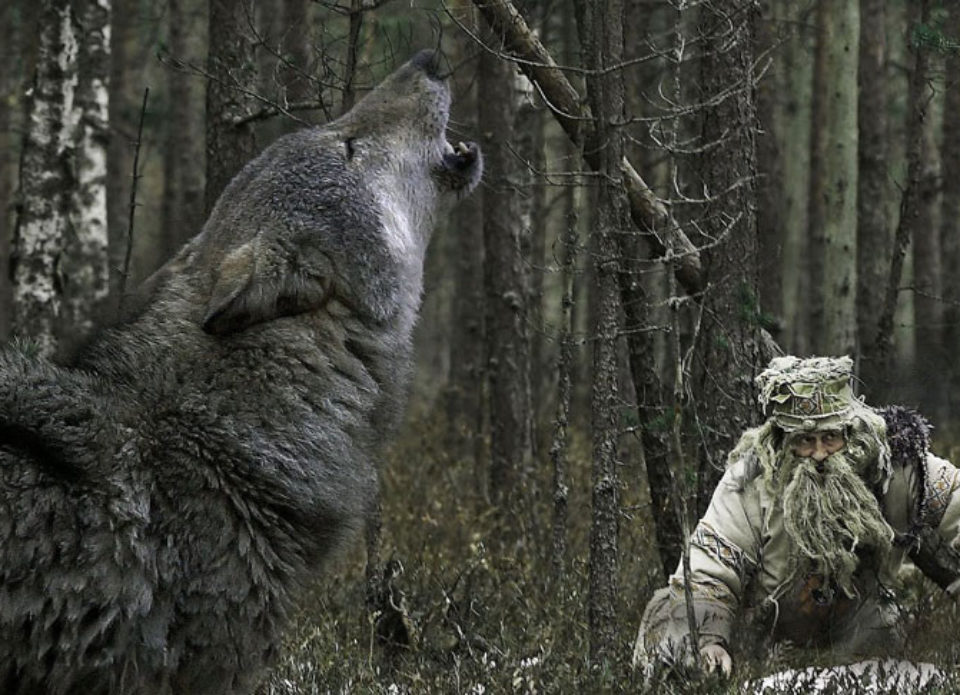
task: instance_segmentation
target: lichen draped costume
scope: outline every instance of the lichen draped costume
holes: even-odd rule
[[[729,650],[757,632],[766,643],[786,641],[796,645],[832,648],[836,654],[854,656],[894,651],[903,640],[896,597],[899,570],[908,558],[950,594],[960,593],[960,470],[929,452],[929,425],[917,414],[899,406],[874,411],[853,395],[850,387],[852,363],[849,358],[811,358],[777,357],[757,380],[768,421],[745,433],[728,459],[727,468],[704,515],[692,533],[689,546],[689,583],[699,649],[717,643]],[[655,593],[643,613],[633,663],[650,671],[656,664],[691,660],[690,622],[682,561],[666,586]],[[822,463],[793,461],[789,443],[794,435],[835,430],[845,433],[845,450]],[[734,634],[736,624],[754,628]]]

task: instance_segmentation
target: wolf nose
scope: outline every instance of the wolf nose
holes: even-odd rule
[[[410,61],[412,65],[424,71],[431,79],[441,79],[440,72],[440,65],[441,55],[437,50],[425,49],[417,53]]]

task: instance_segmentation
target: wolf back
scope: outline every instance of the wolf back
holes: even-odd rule
[[[55,364],[32,354],[28,344],[17,343],[0,351],[0,691],[7,693],[249,693],[278,650],[281,632],[305,585],[347,533],[361,524],[376,493],[376,450],[400,414],[409,370],[412,329],[420,303],[424,254],[434,221],[445,206],[477,186],[483,166],[476,145],[449,146],[444,137],[450,98],[436,54],[426,50],[407,62],[337,122],[283,137],[246,166],[225,190],[202,231],[142,287],[123,323],[104,331],[71,364]]]

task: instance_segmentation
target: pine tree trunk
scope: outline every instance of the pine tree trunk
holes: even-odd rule
[[[57,347],[57,328],[62,309],[64,284],[60,262],[64,252],[70,222],[75,130],[79,48],[76,21],[70,5],[52,0],[45,0],[41,10],[38,60],[21,159],[19,200],[20,208],[15,231],[13,269],[14,334],[33,340],[42,354],[53,355]]]
[[[809,272],[811,246],[808,242],[808,200],[810,181],[812,86],[813,64],[811,58],[811,36],[804,30],[805,22],[800,8],[807,6],[805,0],[786,0],[784,16],[792,31],[784,46],[784,61],[783,72],[785,76],[783,119],[783,256],[782,277],[784,329],[781,343],[788,352],[807,355],[812,349],[810,345],[810,315],[807,309],[810,295]]]
[[[202,183],[200,179],[202,172],[196,161],[203,155],[193,115],[201,107],[192,88],[190,77],[169,68],[166,74],[169,107],[163,152],[164,188],[161,204],[161,223],[158,264],[166,261],[190,238],[199,232],[202,222]],[[169,51],[175,61],[194,62],[190,32],[191,0],[168,0]]]
[[[78,85],[76,93],[77,129],[75,136],[74,186],[71,199],[70,224],[74,232],[69,237],[61,263],[66,284],[62,331],[64,347],[69,349],[77,345],[93,328],[94,318],[101,310],[109,294],[107,183],[107,150],[109,139],[110,18],[111,12],[110,0],[85,0],[77,4],[79,25]]]
[[[821,355],[824,351],[824,312],[825,308],[824,271],[826,204],[825,190],[827,186],[826,155],[828,132],[826,125],[828,98],[832,76],[828,71],[830,34],[829,29],[836,6],[828,0],[816,0],[816,33],[812,85],[811,119],[808,124],[810,131],[810,164],[808,204],[808,236],[806,278],[804,298],[807,309],[807,347],[813,352]]]
[[[451,305],[449,371],[446,396],[449,421],[448,443],[450,450],[474,459],[477,490],[486,498],[488,473],[484,451],[484,386],[485,382],[484,359],[485,344],[484,333],[483,271],[484,263],[482,197],[479,193],[465,199],[456,207],[451,258],[448,263],[453,270],[453,288]],[[457,118],[464,121],[464,130],[473,133],[481,132],[477,124],[476,72],[461,70],[454,74],[454,90],[461,96],[453,106],[458,109]],[[452,60],[461,60],[468,47],[458,42],[458,53]]]
[[[858,123],[859,127],[859,163],[857,257],[858,279],[857,313],[861,355],[859,374],[867,396],[883,376],[877,369],[877,359],[873,351],[882,302],[882,289],[889,269],[889,253],[891,234],[887,213],[889,198],[891,194],[888,155],[888,125],[886,19],[886,0],[861,0],[861,29],[860,34]]]
[[[759,305],[765,314],[776,317],[776,324],[768,327],[776,339],[780,339],[781,318],[783,314],[782,299],[783,236],[782,199],[783,159],[778,145],[782,140],[779,135],[781,125],[778,121],[777,101],[784,92],[780,63],[774,60],[756,88],[756,103],[759,131],[756,140],[757,169],[760,178],[757,184],[757,216],[759,260],[761,265],[759,275]],[[760,2],[760,11],[755,13],[752,30],[758,53],[775,50],[780,40],[775,31],[776,25],[772,12],[773,2]]]
[[[857,73],[860,27],[859,0],[850,0],[839,5],[829,4],[830,10],[821,12],[820,39],[826,44],[825,68],[829,86],[823,94],[823,119],[818,125],[825,137],[821,186],[814,194],[823,198],[825,218],[823,222],[824,249],[823,266],[824,317],[821,348],[823,353],[837,355],[855,355],[857,351],[856,316],[857,266],[857,204],[856,195],[858,183],[857,156]]]
[[[254,105],[248,93],[256,88],[256,67],[250,26],[256,13],[251,0],[209,0],[207,68],[211,76],[207,84],[206,103],[206,183],[204,211],[208,214],[222,191],[233,177],[255,154],[256,148],[253,129],[250,123],[244,120],[252,112]]]
[[[960,53],[954,51],[946,56],[942,158],[943,190],[940,236],[942,248],[943,267],[950,271],[943,273],[944,325],[943,347],[948,355],[960,355],[960,272],[956,272],[960,265]],[[956,418],[960,413],[960,361],[954,359],[949,363],[948,372],[949,416]],[[947,26],[955,27],[960,25],[960,5],[950,2]]]
[[[875,352],[881,374],[893,375],[894,341],[894,320],[907,251],[920,219],[922,171],[927,155],[923,126],[929,103],[929,57],[927,51],[912,45],[913,61],[909,85],[908,104],[909,113],[906,130],[908,137],[907,154],[907,174],[900,206],[900,217],[895,235],[889,272],[885,282],[883,302],[877,332]],[[929,0],[920,0],[908,6],[908,26],[913,27],[919,23],[924,24],[929,20]]]
[[[486,366],[488,384],[491,460],[489,482],[491,495],[496,503],[507,506],[514,502],[530,463],[529,353],[526,318],[527,312],[526,301],[529,295],[521,250],[529,230],[524,225],[520,198],[526,184],[523,167],[505,144],[504,135],[513,131],[518,104],[515,83],[517,77],[512,64],[484,52],[479,60],[478,89],[483,96],[478,105],[479,129],[484,134],[485,182],[483,193],[484,279]]]
[[[700,449],[697,505],[702,515],[725,466],[725,457],[743,430],[757,420],[753,377],[763,365],[758,364],[757,234],[755,189],[756,153],[754,134],[757,115],[753,101],[753,54],[750,33],[751,1],[739,0],[735,7],[706,5],[701,8],[700,32],[706,39],[701,60],[701,83],[706,94],[717,94],[733,88],[736,92],[703,113],[703,143],[708,146],[701,159],[701,175],[707,190],[721,193],[707,207],[702,222],[707,238],[721,240],[707,255],[706,272],[708,287],[705,298],[703,333],[698,342],[699,420],[703,436]],[[737,18],[734,23],[727,22],[728,16]]]
[[[943,335],[944,308],[942,294],[942,252],[940,240],[940,194],[941,182],[939,134],[943,115],[940,84],[931,84],[926,116],[922,125],[924,154],[919,183],[918,215],[913,240],[914,273],[913,288],[915,319],[914,328],[916,347],[916,368],[906,395],[911,402],[923,402],[926,413],[936,422],[946,417],[945,408],[947,398],[945,372],[949,354],[944,352]],[[931,76],[941,76],[943,67],[939,53],[931,47],[921,47],[920,50],[929,51],[929,71]]]
[[[113,9],[111,21],[111,55],[109,121],[111,133],[107,153],[107,214],[108,218],[110,285],[111,303],[114,308],[118,305],[128,235],[129,199],[132,177],[133,143],[136,139],[137,109],[142,102],[142,91],[139,99],[132,96],[131,91],[142,89],[142,85],[132,86],[134,68],[130,53],[129,45],[133,39],[137,0],[113,0]]]
[[[616,231],[627,228],[629,219],[621,182],[624,151],[625,92],[622,69],[604,70],[623,61],[623,6],[621,0],[604,0],[577,7],[584,67],[595,72],[586,77],[588,101],[593,115],[593,138],[583,148],[597,153],[599,174],[598,217],[594,232],[593,290],[596,305],[590,332],[593,341],[592,424],[592,513],[590,544],[588,610],[591,662],[598,665],[611,658],[617,641],[617,615],[619,547],[619,476],[617,471],[618,401],[619,267],[619,254],[616,238]]]
[[[13,195],[16,172],[16,153],[18,141],[14,134],[20,130],[13,111],[17,102],[14,96],[19,92],[21,75],[19,70],[9,68],[0,72],[0,270],[0,325],[0,344],[9,338],[12,308],[8,273],[4,271],[9,267],[10,253],[10,240],[13,231],[14,213]],[[0,4],[0,58],[5,66],[18,65],[18,34],[23,34],[21,20],[14,16],[12,3]]]

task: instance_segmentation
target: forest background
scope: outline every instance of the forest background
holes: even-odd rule
[[[759,420],[753,378],[779,349],[794,354],[848,354],[856,359],[859,391],[872,403],[914,406],[934,422],[937,452],[960,456],[960,133],[960,5],[932,0],[595,0],[338,0],[5,0],[0,6],[0,257],[0,338],[29,337],[50,355],[66,355],[143,280],[198,230],[221,189],[244,163],[283,132],[336,118],[394,67],[423,46],[444,49],[454,94],[451,139],[478,140],[486,156],[485,182],[437,229],[428,259],[409,417],[383,458],[381,512],[366,534],[318,584],[263,692],[565,692],[640,689],[628,659],[644,602],[678,564],[687,530],[705,506],[739,432]],[[932,585],[913,576],[904,595],[914,636],[908,657],[954,664],[956,611]],[[811,658],[779,653],[741,661],[745,674]]]

